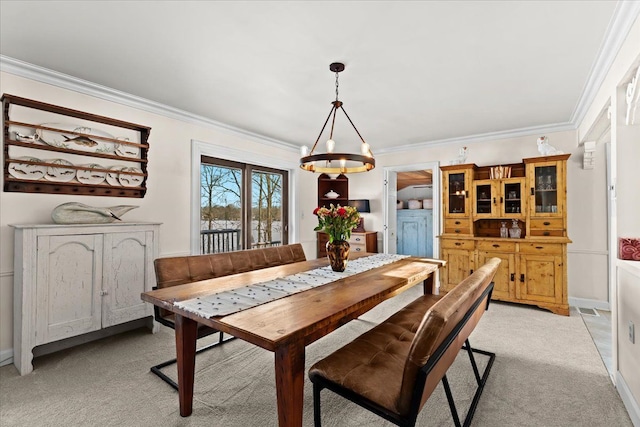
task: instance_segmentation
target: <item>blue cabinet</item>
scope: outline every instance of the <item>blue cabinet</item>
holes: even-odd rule
[[[415,209],[411,210],[397,210],[397,253],[402,254],[425,257],[433,257],[433,248],[432,244],[433,236],[432,231],[433,211],[430,209]]]

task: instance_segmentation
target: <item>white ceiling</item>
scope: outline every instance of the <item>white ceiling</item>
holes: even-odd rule
[[[459,137],[570,123],[607,33],[616,1],[481,1],[274,2],[44,1],[0,1],[0,54],[176,108],[293,145],[312,145],[335,98],[334,75],[327,68],[332,61],[345,62],[346,70],[340,74],[340,100],[365,139],[376,150]],[[357,137],[339,116],[337,144],[357,144]]]

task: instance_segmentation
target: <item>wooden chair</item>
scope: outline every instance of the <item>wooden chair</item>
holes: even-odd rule
[[[223,253],[177,257],[159,258],[154,261],[157,286],[153,289],[158,289],[215,278],[227,276],[234,274],[276,266],[288,264],[306,260],[305,254],[301,244],[294,244],[274,247]],[[198,323],[197,334],[198,339],[214,334],[220,333],[217,341],[197,350],[196,355],[235,338],[224,338],[223,332]],[[175,330],[175,314],[154,305],[154,316],[156,321]],[[163,373],[161,369],[177,362],[175,358],[151,367],[151,371],[176,390],[178,390],[178,384]]]

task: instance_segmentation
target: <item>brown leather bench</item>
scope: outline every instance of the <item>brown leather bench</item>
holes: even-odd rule
[[[461,349],[467,349],[478,385],[473,401],[464,421],[465,426],[469,425],[495,357],[494,353],[471,348],[468,338],[488,306],[493,288],[492,281],[501,260],[493,257],[483,266],[445,295],[423,295],[377,326],[313,365],[310,369],[309,376],[313,384],[315,426],[320,427],[320,391],[327,388],[399,426],[414,426],[419,412],[439,382],[443,383],[455,425],[461,426],[445,373]],[[473,352],[489,356],[489,361],[482,375],[478,371]]]
[[[244,272],[293,263],[306,260],[305,254],[301,244],[292,244],[280,246],[231,252],[201,255],[159,258],[154,261],[156,276],[157,289],[226,276]],[[229,340],[224,340],[222,332],[198,323],[197,337],[201,338],[219,332],[219,338],[217,342],[200,349],[195,353],[200,353]],[[175,330],[174,314],[154,305],[154,316],[156,321]],[[163,373],[161,369],[176,362],[176,358],[151,367],[151,371],[177,390],[178,386],[174,381]]]

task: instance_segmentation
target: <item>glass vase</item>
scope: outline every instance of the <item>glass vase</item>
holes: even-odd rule
[[[508,238],[509,236],[508,232],[507,223],[505,222],[501,222],[500,233],[500,237],[503,238]]]
[[[327,256],[329,260],[330,265],[333,271],[339,272],[343,272],[346,268],[348,260],[350,248],[349,242],[344,240],[338,240],[326,243],[326,250]]]
[[[509,230],[509,234],[511,238],[520,238],[521,236],[521,230],[519,226],[518,221],[517,219],[513,219],[512,222],[512,226]]]

